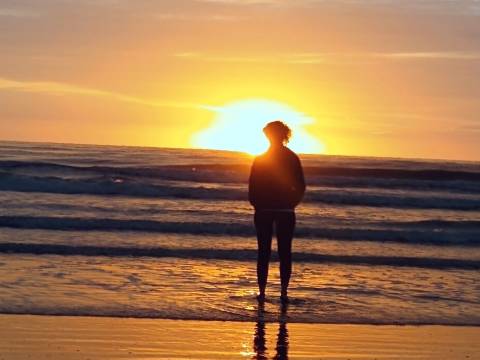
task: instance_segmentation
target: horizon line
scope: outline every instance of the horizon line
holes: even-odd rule
[[[152,149],[162,149],[185,150],[197,150],[227,152],[241,154],[253,157],[257,155],[252,155],[247,152],[238,151],[236,150],[203,148],[193,147],[173,147],[165,146],[143,145],[109,144],[100,144],[76,142],[47,141],[37,140],[19,140],[1,139],[0,137],[0,143],[8,142],[15,143],[53,144],[60,145],[69,145],[92,146],[115,147],[141,148]],[[480,163],[480,159],[476,160],[458,159],[426,158],[416,157],[388,156],[362,155],[333,154],[316,153],[298,153],[301,155],[313,156],[330,157],[359,158],[384,159],[399,160],[422,161],[440,162],[438,161],[449,162]]]

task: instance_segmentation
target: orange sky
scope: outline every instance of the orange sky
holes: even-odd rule
[[[335,154],[480,160],[480,2],[472,0],[447,1],[342,0],[336,1],[294,0],[184,0],[166,1],[86,0],[82,1],[52,0],[3,0],[0,6],[0,139],[177,147],[190,147],[195,133],[211,125],[216,113],[205,109],[245,99],[264,99],[283,103],[315,120],[305,128],[324,145],[327,153]]]

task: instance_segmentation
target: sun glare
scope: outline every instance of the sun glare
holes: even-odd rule
[[[205,106],[203,107],[218,114],[211,126],[193,135],[192,143],[195,147],[224,150],[229,150],[245,152],[254,155],[264,152],[268,147],[268,142],[262,132],[263,127],[270,121],[281,120],[287,124],[292,130],[292,137],[288,146],[293,150],[300,153],[323,153],[325,148],[322,143],[307,132],[304,126],[313,123],[313,119],[282,103],[266,100],[245,100],[231,103],[221,107]]]

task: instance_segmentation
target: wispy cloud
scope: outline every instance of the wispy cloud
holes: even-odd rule
[[[328,62],[332,58],[332,54],[276,54],[252,56],[230,55],[219,55],[196,52],[186,52],[174,54],[175,57],[187,60],[194,60],[210,62],[221,62],[226,63],[230,62],[235,63],[285,63],[297,64],[320,63]]]
[[[40,14],[36,12],[30,11],[25,9],[9,8],[0,8],[0,18],[2,17],[23,18],[29,18],[36,17],[40,16]]]
[[[279,57],[278,55],[274,56],[247,56],[225,55],[209,55],[204,53],[194,52],[186,52],[174,54],[174,56],[181,59],[190,60],[196,60],[210,62],[220,62],[227,63],[225,62],[240,63],[270,63],[278,61]]]
[[[160,13],[156,14],[153,14],[153,18],[165,21],[209,21],[226,22],[237,21],[242,19],[241,17],[232,15],[220,14],[214,14],[216,13],[208,14],[198,14],[176,13]]]
[[[479,15],[480,3],[478,0],[392,0],[194,0],[198,2],[209,3],[217,3],[243,6],[256,5],[287,6],[285,7],[313,6],[331,5],[380,6],[390,6],[398,8],[410,8],[420,10],[425,10],[445,12],[453,11],[470,15]]]
[[[469,133],[480,133],[480,123],[475,123],[471,122],[469,123],[464,125],[457,128],[457,130],[463,131]]]
[[[131,103],[147,106],[156,107],[189,108],[196,108],[201,109],[201,107],[195,104],[175,102],[166,102],[155,99],[151,99],[140,97],[99,89],[84,87],[68,84],[56,82],[17,81],[4,78],[0,78],[0,91],[5,90],[23,92],[54,94],[68,94],[104,98],[116,101]]]
[[[383,53],[375,54],[379,57],[389,58],[394,59],[402,60],[403,59],[407,60],[412,59],[422,59],[459,60],[480,60],[480,52],[464,52],[454,51],[450,52],[409,52],[387,53]]]
[[[259,4],[274,5],[283,5],[296,3],[299,4],[304,4],[305,0],[249,0],[196,0],[197,2],[212,3],[230,4],[235,5],[255,5]],[[309,2],[312,0],[307,0]]]
[[[186,60],[194,60],[210,62],[221,62],[226,63],[230,62],[237,63],[279,63],[304,65],[313,64],[319,64],[358,63],[358,61],[389,60],[405,61],[426,60],[460,60],[471,61],[480,60],[480,52],[394,52],[386,53],[376,52],[354,53],[297,53],[289,54],[287,53],[256,56],[219,55],[194,52],[175,53],[174,56]]]

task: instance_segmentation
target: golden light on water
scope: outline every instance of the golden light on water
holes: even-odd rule
[[[216,113],[216,117],[213,123],[207,128],[195,134],[192,139],[192,145],[201,148],[240,151],[255,155],[263,152],[268,148],[268,143],[262,131],[263,127],[270,121],[281,120],[287,124],[292,130],[293,135],[288,145],[293,151],[301,153],[325,153],[325,146],[319,140],[308,133],[305,126],[313,123],[314,119],[300,112],[285,104],[274,101],[258,99],[251,99],[230,103],[220,107],[210,106],[203,107]]]

